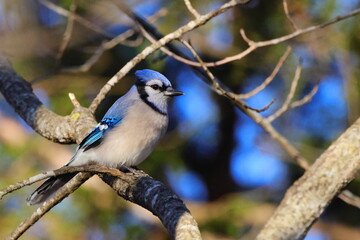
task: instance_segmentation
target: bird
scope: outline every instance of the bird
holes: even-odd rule
[[[168,115],[168,103],[170,98],[177,96],[183,95],[184,93],[173,88],[170,81],[162,74],[156,71],[148,69],[143,69],[135,72],[136,79],[135,83],[126,94],[119,98],[108,110],[101,121],[98,124],[80,143],[74,155],[65,166],[79,166],[94,163],[114,168],[131,167],[135,166],[139,164],[150,155],[158,141],[166,133],[169,118]],[[77,173],[69,173],[63,175],[51,177],[36,189],[27,199],[28,205],[35,205],[43,202],[74,177]]]

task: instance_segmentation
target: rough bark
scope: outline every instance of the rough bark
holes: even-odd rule
[[[311,226],[318,218],[335,196],[351,181],[356,177],[360,170],[360,117],[356,122],[343,133],[316,161],[304,174],[304,175],[289,188],[284,198],[273,215],[259,234],[256,239],[261,240],[270,239],[274,240],[287,239],[301,239],[304,237]]]
[[[161,221],[168,230],[172,239],[190,239],[197,240],[202,238],[196,222],[183,202],[183,201],[161,182],[153,179],[148,174],[140,174],[137,172],[133,176],[129,176],[130,182],[123,181],[118,178],[107,175],[100,175],[103,181],[104,181],[116,191],[118,195],[132,202],[136,201],[137,204],[147,209],[160,218]]]
[[[80,142],[87,133],[89,133],[96,123],[93,114],[89,109],[82,107],[76,107],[70,115],[66,116],[59,116],[44,106],[33,92],[31,85],[14,71],[6,57],[0,54],[0,91],[9,103],[15,110],[25,121],[31,127],[42,136],[52,141],[64,143]],[[137,170],[132,174],[121,177],[114,177],[103,174],[101,176],[104,181],[111,186],[118,195],[149,210],[155,215],[159,217],[173,239],[181,240],[190,239],[201,239],[200,233],[196,222],[183,202],[177,195],[160,182],[143,173],[139,174]],[[42,215],[35,212],[32,216],[24,221],[13,233],[16,239],[41,217]],[[78,187],[82,183],[92,174],[88,173],[79,173],[74,179],[78,178],[80,182],[73,182],[74,186]],[[50,202],[56,205],[51,197]]]
[[[13,70],[10,63],[5,56],[0,54],[0,90],[8,102],[20,116],[24,119],[26,123],[42,136],[54,142],[69,143],[77,142],[81,141],[84,136],[91,131],[91,130],[96,124],[93,114],[87,108],[81,107],[75,108],[71,114],[67,116],[61,116],[56,114],[44,106],[34,93],[30,83],[26,81]]]

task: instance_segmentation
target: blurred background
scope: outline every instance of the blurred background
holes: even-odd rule
[[[139,64],[113,88],[96,112],[98,121],[118,97],[124,94],[134,82],[133,70],[149,68],[159,71],[169,78],[178,89],[187,94],[172,101],[168,133],[148,159],[138,167],[168,185],[185,201],[198,223],[204,239],[252,239],[271,215],[288,187],[303,174],[302,170],[263,129],[237,109],[227,100],[216,95],[190,68],[158,51]],[[310,103],[289,111],[274,121],[275,128],[297,147],[301,154],[312,162],[359,116],[360,34],[359,15],[349,19],[281,44],[259,49],[241,60],[211,69],[221,82],[237,93],[246,93],[258,86],[273,70],[278,60],[290,44],[293,51],[276,78],[268,87],[247,101],[251,107],[262,108],[275,98],[275,103],[261,115],[269,116],[282,105],[288,93],[296,66],[300,61],[303,71],[295,96],[295,101],[308,93],[319,82],[319,89]],[[73,107],[68,97],[68,92],[73,92],[84,107],[88,106],[99,90],[119,69],[150,43],[135,32],[124,41],[101,54],[100,58],[84,72],[78,67],[86,62],[101,45],[133,27],[133,23],[111,1],[89,0],[78,0],[76,13],[91,24],[89,28],[75,21],[70,42],[60,59],[58,54],[68,19],[60,13],[70,8],[72,1],[0,0],[0,51],[9,57],[16,71],[33,84],[34,91],[47,107],[61,115],[68,115]],[[84,239],[88,240],[117,239],[168,239],[168,234],[159,221],[145,210],[118,197],[106,184],[94,177],[35,224],[21,239]],[[243,27],[249,38],[255,41],[267,40],[291,33],[294,29],[284,14],[282,1],[253,0],[249,5],[235,8],[215,18],[205,25],[185,35],[206,61],[213,61],[242,52],[247,46],[238,32]],[[41,137],[28,127],[1,96],[0,106],[0,188],[42,172],[60,167],[71,158],[76,146],[53,143]],[[360,210],[335,199],[308,234],[306,240],[333,240],[360,239]],[[291,17],[300,29],[321,23],[360,7],[359,0],[300,1],[288,0]],[[135,12],[144,17],[153,16],[154,25],[165,35],[193,19],[182,0],[125,1]],[[37,186],[29,186],[9,195],[0,202],[0,238],[4,238],[23,220],[37,208],[26,206],[25,199]],[[194,7],[203,14],[217,8],[227,1],[192,0]],[[350,184],[349,189],[360,196],[359,179]]]

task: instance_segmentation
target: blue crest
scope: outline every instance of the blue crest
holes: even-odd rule
[[[161,80],[165,85],[166,86],[171,86],[171,84],[169,80],[163,75],[160,73],[159,72],[148,69],[142,69],[144,70],[139,70],[135,72],[135,76],[137,77],[137,80],[144,84],[150,80],[155,79]]]

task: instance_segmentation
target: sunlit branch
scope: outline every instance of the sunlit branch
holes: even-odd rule
[[[295,29],[293,30],[297,30],[299,29],[294,21],[290,15],[288,7],[287,0],[283,0],[283,6],[284,12],[288,20],[291,24],[291,26]]]
[[[254,51],[259,48],[265,47],[278,44],[292,39],[304,34],[315,31],[319,29],[324,28],[335,23],[351,17],[360,14],[360,9],[356,9],[347,14],[339,16],[331,20],[324,23],[308,27],[309,28],[299,29],[292,33],[287,35],[269,40],[263,41],[254,41],[245,36],[245,32],[242,28],[240,31],[244,39],[249,45],[249,47],[239,53],[235,55],[226,57],[220,60],[212,62],[203,62],[208,67],[213,67],[223,65],[232,62],[240,60]],[[180,61],[189,65],[197,67],[201,67],[201,64],[197,62],[184,58],[173,53],[174,54],[169,55]]]
[[[61,69],[63,70],[60,71],[65,72],[85,72],[87,71],[98,61],[105,51],[109,50],[113,48],[119,44],[124,44],[127,39],[132,36],[136,33],[136,29],[129,29],[124,32],[120,34],[112,39],[104,42],[98,47],[96,49],[92,56],[83,64],[79,66]],[[158,11],[153,15],[148,18],[149,22],[154,22],[165,15],[169,12],[164,8]],[[142,35],[138,35],[137,39],[142,41]],[[139,43],[141,42],[137,42],[135,43]]]
[[[88,165],[71,167],[65,166],[55,170],[53,170],[38,174],[29,178],[14,184],[8,186],[4,189],[0,191],[0,200],[6,195],[12,192],[33,184],[37,182],[53,176],[58,176],[69,173],[84,172],[101,173],[105,173],[115,177],[121,177],[125,174],[117,169],[109,168],[105,166],[96,164],[92,164]]]
[[[27,230],[34,224],[44,215],[55,206],[79,187],[94,174],[90,173],[79,173],[65,185],[59,190],[49,199],[42,204],[31,216],[23,221],[6,239],[9,240],[13,240],[17,239]]]
[[[79,107],[81,106],[74,93],[68,93],[69,98],[75,108]]]
[[[308,27],[309,28],[300,29],[290,34],[277,38],[272,39],[270,40],[254,42],[245,50],[242,52],[233,56],[230,56],[218,61],[205,64],[208,66],[216,66],[224,64],[241,59],[258,48],[264,47],[266,46],[275,45],[289,40],[299,36],[328,26],[340,21],[351,17],[359,14],[360,12],[360,8],[355,10],[354,10],[347,14],[339,16],[331,20],[324,23]]]
[[[290,103],[291,105],[291,102],[294,97],[297,86],[301,75],[301,71],[302,69],[301,65],[298,65],[296,69],[294,77],[291,84],[289,92],[282,106],[274,113],[268,117],[267,118],[269,122],[271,122],[275,120],[275,119],[279,117],[284,113],[291,108]]]
[[[310,228],[323,212],[333,199],[345,187],[357,176],[360,170],[360,118],[358,118],[351,126],[318,157],[313,165],[289,188],[276,210],[255,239],[257,240],[280,239],[291,239],[296,240],[303,239]]]
[[[273,81],[275,77],[278,73],[286,60],[290,54],[292,50],[291,47],[287,47],[286,51],[285,52],[281,58],[279,60],[277,64],[272,72],[261,84],[251,91],[247,93],[243,94],[237,94],[235,95],[237,99],[247,99],[255,95],[261,91],[265,88]]]
[[[102,27],[97,26],[84,18],[76,14],[73,15],[75,21],[76,21],[81,24],[85,27],[104,36],[109,37],[111,37],[106,31],[101,28]],[[67,17],[70,17],[71,15],[70,11],[67,10],[58,6],[55,4],[47,0],[38,0],[41,4],[59,14],[60,15]]]
[[[184,0],[184,2],[189,11],[195,18],[199,18],[201,16],[197,11],[192,5],[190,0]]]
[[[235,94],[229,91],[228,91],[221,87],[218,81],[212,73],[206,66],[201,58],[196,52],[194,48],[188,42],[183,40],[184,39],[180,39],[180,40],[192,53],[197,60],[198,60],[205,72],[208,76],[212,84],[212,89],[214,89],[216,93],[238,103],[238,104],[242,104],[242,107],[257,112],[261,112],[267,110],[271,105],[274,101],[273,99],[271,102],[261,109],[251,108],[253,107],[248,106],[245,102],[241,102],[237,100],[236,101]]]
[[[136,65],[143,60],[148,56],[157,50],[171,41],[179,38],[186,33],[206,23],[211,19],[228,10],[232,8],[237,5],[247,3],[249,0],[232,0],[222,5],[220,8],[219,8],[204,15],[196,19],[189,22],[183,26],[179,28],[173,32],[168,34],[156,42],[147,47],[141,52],[121,68],[102,88],[96,97],[92,102],[89,108],[93,113],[107,94],[116,83],[122,78]]]
[[[0,54],[0,90],[8,102],[25,121],[42,136],[46,137],[55,141],[79,142],[83,139],[84,133],[88,133],[94,126],[94,121],[93,116],[87,109],[80,107],[75,109],[71,115],[64,117],[58,116],[50,110],[45,108],[38,98],[37,99],[32,90],[31,85],[15,73],[6,57]],[[169,188],[160,182],[153,179],[142,171],[135,170],[128,174],[120,174],[115,177],[106,170],[105,174],[101,173],[100,177],[116,191],[118,195],[151,211],[154,215],[158,216],[173,238],[174,239],[202,239],[196,222],[180,198],[173,193]],[[15,239],[22,235],[25,231],[55,205],[83,183],[70,181],[64,191],[60,190],[59,195],[56,194],[19,226],[14,231],[7,239]],[[2,196],[9,192],[13,191],[33,182],[37,181],[44,176],[37,176],[37,177],[21,182],[10,187],[1,192]],[[93,174],[91,170],[90,172],[78,173],[74,180],[81,178],[80,180],[84,181]],[[95,172],[102,168],[96,167]],[[150,195],[148,189],[152,189]],[[83,169],[80,171],[87,171]]]
[[[319,86],[318,82],[311,90],[311,91],[302,98],[300,100],[294,101],[295,102],[291,103],[290,108],[296,108],[301,106],[311,101],[313,97],[316,93],[318,90]]]
[[[251,118],[258,124],[271,136],[276,140],[283,149],[286,152],[292,157],[299,166],[306,170],[310,167],[308,160],[301,156],[298,150],[282,135],[275,129],[269,120],[263,117],[255,111],[247,106],[243,101],[236,99],[232,93],[227,91],[220,87],[216,92],[221,95],[226,97],[232,101],[238,108]],[[351,193],[350,191],[346,190],[339,194],[339,198],[343,200],[347,203],[352,205],[356,207],[360,206],[359,198]],[[182,41],[190,50],[194,55],[195,57],[202,65],[204,70],[212,80],[213,84],[218,85],[216,79],[203,62],[191,45],[185,41]],[[298,82],[301,72],[301,68],[302,67],[298,66],[294,78],[290,92],[287,98],[289,99],[288,102],[290,102],[293,97],[297,84],[293,82]],[[271,102],[266,108],[272,103]]]

